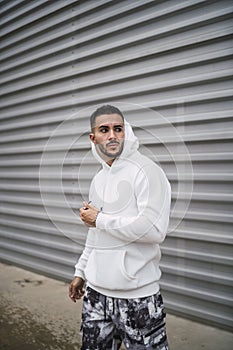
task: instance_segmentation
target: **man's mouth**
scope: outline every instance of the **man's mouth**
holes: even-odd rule
[[[110,142],[112,143],[108,143],[107,146],[108,147],[114,147],[119,145],[119,143],[117,142]]]

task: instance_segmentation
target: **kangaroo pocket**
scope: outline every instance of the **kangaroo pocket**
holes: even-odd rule
[[[86,279],[94,286],[95,286],[112,290],[128,290],[133,289],[137,287],[137,281],[136,277],[131,275],[126,271],[125,267],[125,263],[126,251],[122,250],[101,250],[93,249],[89,257],[85,271]]]

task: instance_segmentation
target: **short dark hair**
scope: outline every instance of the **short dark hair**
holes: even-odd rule
[[[108,114],[106,115],[116,114],[120,115],[122,117],[123,123],[124,121],[124,117],[122,113],[117,107],[110,105],[103,105],[95,110],[92,114],[90,118],[91,130],[92,128],[92,131],[95,126],[95,122],[97,117],[101,115]]]

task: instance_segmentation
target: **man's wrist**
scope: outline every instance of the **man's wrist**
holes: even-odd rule
[[[84,283],[85,281],[86,280],[82,277],[78,275],[74,275],[74,279],[81,279]]]

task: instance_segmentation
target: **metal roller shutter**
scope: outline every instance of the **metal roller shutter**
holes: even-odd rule
[[[1,259],[62,279],[71,279],[73,271],[73,266],[83,248],[86,230],[80,222],[77,211],[83,199],[87,198],[90,181],[98,166],[90,154],[90,147],[87,137],[89,126],[89,115],[98,104],[111,103],[121,108],[139,136],[142,151],[162,165],[172,185],[173,201],[170,232],[162,247],[163,255],[162,263],[163,277],[161,284],[168,310],[177,313],[226,328],[232,327],[232,133],[232,34],[233,30],[232,21],[233,3],[229,0],[218,1],[192,0],[185,1],[127,0],[114,1],[38,0],[34,1],[14,0],[1,0],[0,5],[1,64],[0,169],[0,185],[1,191],[0,224]]]

